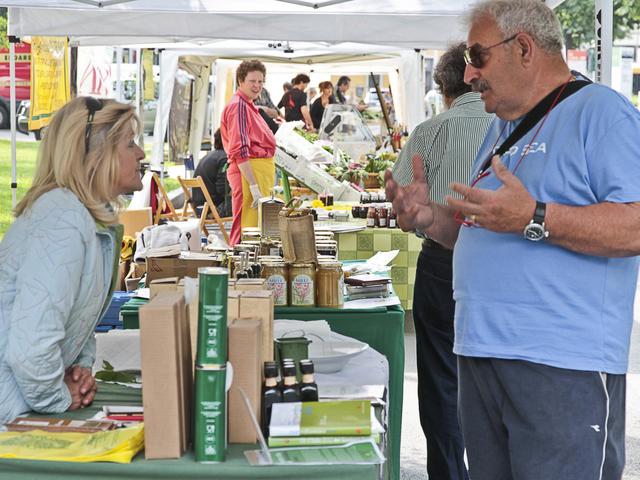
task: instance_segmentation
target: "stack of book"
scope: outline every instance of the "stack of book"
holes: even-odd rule
[[[375,416],[370,400],[333,400],[335,401],[278,403],[273,405],[269,430],[270,434],[268,444],[270,448],[300,446],[329,446],[372,441],[376,444],[380,442],[380,435],[385,431]]]
[[[391,280],[390,276],[367,273],[366,274],[354,275],[345,278],[348,300],[354,300],[372,298],[385,298],[390,296],[391,292]]]

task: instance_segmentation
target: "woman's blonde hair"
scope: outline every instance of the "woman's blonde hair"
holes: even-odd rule
[[[66,104],[56,113],[46,131],[39,149],[36,170],[31,187],[16,207],[14,214],[18,216],[26,212],[41,195],[56,188],[63,187],[73,192],[89,211],[96,221],[107,224],[117,223],[117,213],[113,207],[118,201],[118,196],[113,193],[118,178],[119,166],[117,147],[119,142],[136,134],[139,130],[139,121],[132,106],[111,100],[89,100],[102,107],[95,111],[89,130],[89,104],[86,97],[77,97]],[[90,136],[87,143],[86,136],[88,132]]]

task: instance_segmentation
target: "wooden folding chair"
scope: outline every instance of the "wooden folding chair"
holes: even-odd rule
[[[231,241],[224,225],[224,221],[231,221],[232,217],[221,218],[219,214],[204,182],[200,176],[192,179],[187,179],[177,176],[184,192],[185,202],[182,212],[182,219],[186,218],[189,214],[189,208],[197,218],[195,207],[192,203],[192,191],[189,189],[197,188],[201,189],[205,200],[200,218],[200,229],[208,236],[208,231],[206,227],[206,222],[209,214],[211,214],[221,231],[227,244]]]
[[[156,173],[152,173],[152,179],[155,183],[159,194],[158,204],[154,216],[154,224],[158,224],[161,219],[167,218],[173,221],[179,221],[178,213],[174,207],[159,177]],[[168,208],[170,212],[164,213],[164,212]]]

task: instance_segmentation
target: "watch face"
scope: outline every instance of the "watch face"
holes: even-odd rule
[[[546,233],[544,228],[542,225],[535,223],[530,223],[525,227],[524,231],[524,235],[526,239],[534,241],[539,241],[546,237]]]

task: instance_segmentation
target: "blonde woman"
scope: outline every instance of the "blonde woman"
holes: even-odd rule
[[[109,303],[114,284],[114,273],[117,269],[122,231],[115,208],[120,194],[142,189],[139,163],[145,154],[134,141],[140,124],[131,106],[108,100],[79,97],[69,102],[56,113],[40,146],[36,171],[32,186],[15,210],[16,218],[0,244],[0,425],[29,410],[45,413],[55,413],[84,407],[92,403],[97,386],[91,372],[95,354],[94,328]]]

